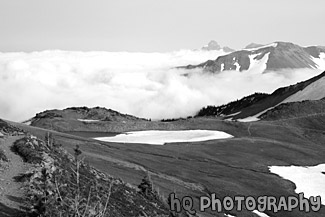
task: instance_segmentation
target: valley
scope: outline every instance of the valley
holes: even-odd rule
[[[196,197],[214,192],[221,197],[228,195],[249,195],[256,196],[263,195],[282,196],[295,195],[295,186],[292,182],[288,181],[269,171],[269,166],[288,166],[292,165],[307,166],[312,166],[324,163],[325,148],[323,144],[325,140],[324,113],[315,116],[305,117],[298,117],[294,120],[262,121],[247,123],[224,121],[213,118],[196,118],[188,120],[177,121],[165,124],[164,128],[183,129],[197,129],[220,130],[232,134],[235,138],[187,143],[172,143],[161,146],[157,146],[142,144],[129,144],[104,142],[72,136],[65,133],[52,131],[54,138],[68,150],[72,152],[75,145],[79,145],[89,163],[102,171],[122,179],[136,186],[147,170],[152,174],[152,178],[155,185],[165,195],[175,190],[179,196],[189,195]],[[296,210],[290,213],[281,211],[277,213],[265,212],[270,216],[324,216],[324,208],[318,213],[303,213]],[[15,124],[41,138],[47,130],[21,124]],[[237,216],[255,216],[250,212],[244,211],[239,213],[235,212],[228,213]],[[214,217],[217,213],[210,212]]]

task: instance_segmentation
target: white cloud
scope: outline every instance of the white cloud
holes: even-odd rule
[[[199,69],[189,71],[172,68],[179,65],[197,64],[210,59],[215,59],[223,53],[216,51],[191,51],[183,50],[178,52],[164,53],[87,52],[49,51],[26,53],[0,53],[0,117],[7,119],[19,121],[25,120],[46,109],[63,108],[71,106],[102,106],[138,116],[156,119],[163,118],[184,117],[195,114],[200,108],[209,104],[223,104],[257,91],[262,92],[270,92],[281,86],[292,84],[309,78],[315,75],[320,71],[308,70],[291,70],[284,72],[271,72],[263,74],[244,72],[226,71],[219,74],[202,73]],[[182,75],[189,72],[188,76]]]

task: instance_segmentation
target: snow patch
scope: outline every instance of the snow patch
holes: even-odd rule
[[[250,122],[259,121],[260,119],[255,116],[257,115],[253,116],[252,116],[241,119],[237,119],[237,121],[242,122]]]
[[[271,47],[277,47],[278,43],[272,43],[270,44],[269,44],[262,46],[254,48],[244,49],[241,50],[252,51],[264,48]]]
[[[250,65],[248,71],[251,73],[262,73],[266,70],[267,66],[267,63],[269,58],[270,52],[266,54],[265,54],[262,59],[258,60],[257,60],[254,58],[261,54],[255,54],[249,55],[250,61]]]
[[[280,103],[276,105],[276,106],[268,108],[268,109],[263,110],[263,111],[256,114],[252,116],[244,118],[245,119],[239,119],[236,121],[242,122],[246,122],[259,121],[260,119],[258,117],[270,110],[274,108],[280,104],[282,103]]]
[[[171,131],[167,131],[151,130],[149,131],[141,131],[127,132],[124,134],[120,134],[113,137],[103,137],[93,138],[102,141],[110,142],[125,143],[142,143],[156,145],[162,145],[166,143],[181,142],[195,142],[220,139],[232,138],[233,136],[224,132],[220,131],[200,130],[189,130]]]
[[[77,119],[78,121],[85,122],[99,122],[100,120],[84,119]]]
[[[224,69],[224,63],[222,63],[221,66],[221,73]]]
[[[325,164],[320,164],[316,166],[305,167],[301,166],[269,166],[270,173],[271,172],[278,175],[285,179],[289,180],[295,183],[296,187],[295,192],[298,193],[304,193],[305,198],[320,196],[322,201],[322,204],[325,205],[325,173],[324,175],[325,169]]]
[[[323,70],[325,70],[325,53],[321,52],[319,56],[319,58],[314,58],[316,57],[311,56],[312,61],[316,63],[318,67],[316,68]]]
[[[256,210],[252,211],[252,212],[261,217],[270,217],[270,216],[257,210]]]
[[[249,55],[250,63],[249,69],[247,70],[250,70],[260,61],[255,59],[258,55],[260,55],[258,52],[257,54],[253,54]]]
[[[236,67],[236,69],[234,70],[239,71],[241,66],[240,66],[238,62],[235,62],[234,64]]]
[[[31,125],[31,121],[26,121],[28,122],[23,122],[23,124],[27,125]]]
[[[241,113],[241,111],[227,115],[225,116],[228,117],[229,117],[237,115]]]

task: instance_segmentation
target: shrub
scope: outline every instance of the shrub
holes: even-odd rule
[[[1,148],[0,150],[0,161],[10,162],[9,161],[9,160],[5,154],[5,153]]]
[[[153,187],[153,185],[149,171],[146,176],[142,179],[142,181],[138,187],[145,196],[148,197],[154,194]]]
[[[89,167],[82,162],[79,158],[81,152],[78,147],[75,150],[75,158],[72,162],[67,155],[61,155],[59,163],[55,158],[59,156],[51,156],[43,153],[43,160],[40,167],[34,170],[29,182],[29,196],[33,209],[34,215],[39,216],[91,216],[104,216],[107,209],[109,199],[111,191],[111,182],[109,186],[103,186],[101,181],[96,179],[94,175],[89,173]]]
[[[45,147],[41,144],[40,143],[39,145],[40,141],[29,139],[31,138],[25,137],[14,142],[13,146],[12,147],[12,151],[13,151],[20,155],[24,160],[25,161],[29,163],[41,163],[42,159],[42,154],[43,148],[41,147]]]
[[[83,217],[92,217],[96,216],[101,217],[140,216],[167,217],[169,212],[162,202],[155,198],[148,200],[143,194],[139,194],[134,187],[132,188],[119,179],[109,177],[85,163],[82,157],[82,152],[78,145],[74,150],[74,155],[68,154],[68,152],[58,145],[48,141],[54,141],[53,136],[48,134],[47,136],[47,142],[38,141],[39,146],[26,146],[23,153],[26,155],[26,159],[41,159],[40,163],[36,164],[29,174],[24,176],[27,180],[28,192],[28,196],[31,207],[31,216],[41,216],[66,217],[64,216]],[[17,142],[19,148],[23,147],[23,142],[28,143],[35,143],[35,139],[25,138]]]

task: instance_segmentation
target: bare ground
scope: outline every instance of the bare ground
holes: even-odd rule
[[[1,162],[0,169],[0,217],[8,217],[25,216],[26,204],[26,199],[22,187],[24,185],[17,180],[20,175],[25,173],[31,166],[30,164],[23,162],[23,159],[12,151],[11,148],[14,142],[22,137],[16,136],[10,136],[4,139],[0,139],[0,148],[4,150],[10,162]]]

